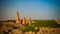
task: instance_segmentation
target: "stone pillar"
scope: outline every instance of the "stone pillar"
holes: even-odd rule
[[[28,18],[28,24],[31,25],[32,21],[31,23],[31,18]]]
[[[26,23],[27,25],[29,21],[27,20],[29,19],[26,19]]]
[[[17,10],[16,15],[16,24],[19,24],[20,22],[19,14]]]
[[[22,22],[23,26],[24,25],[26,24],[26,19],[27,18],[23,17]]]

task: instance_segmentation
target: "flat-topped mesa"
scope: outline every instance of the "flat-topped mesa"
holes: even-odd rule
[[[19,24],[20,22],[19,14],[17,10],[16,15],[16,24]]]

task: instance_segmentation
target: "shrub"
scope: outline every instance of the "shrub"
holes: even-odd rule
[[[58,24],[53,20],[37,20],[35,24],[34,25],[34,26],[41,27],[58,27]]]
[[[23,30],[23,32],[27,32],[32,31],[33,32],[37,32],[37,30],[35,30],[34,26],[28,26],[30,25],[26,26],[25,27]]]

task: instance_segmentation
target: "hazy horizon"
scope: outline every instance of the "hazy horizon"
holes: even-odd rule
[[[0,20],[13,20],[17,18],[15,18],[16,16],[16,11],[20,12],[19,13],[20,18],[22,19],[22,17],[24,17],[28,18],[29,17],[33,19],[39,19],[46,20],[44,19],[51,20],[56,20],[60,19],[60,10],[59,12],[60,8],[60,1],[58,0],[0,0]]]

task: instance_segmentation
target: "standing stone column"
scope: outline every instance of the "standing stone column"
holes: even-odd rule
[[[24,25],[26,24],[26,19],[27,18],[23,17],[22,22],[23,26]]]
[[[17,10],[16,15],[16,24],[19,24],[20,22],[19,14]]]
[[[31,18],[28,18],[28,22],[30,26],[32,22],[31,23]]]
[[[29,21],[27,20],[29,19],[26,19],[26,23],[27,25]]]

